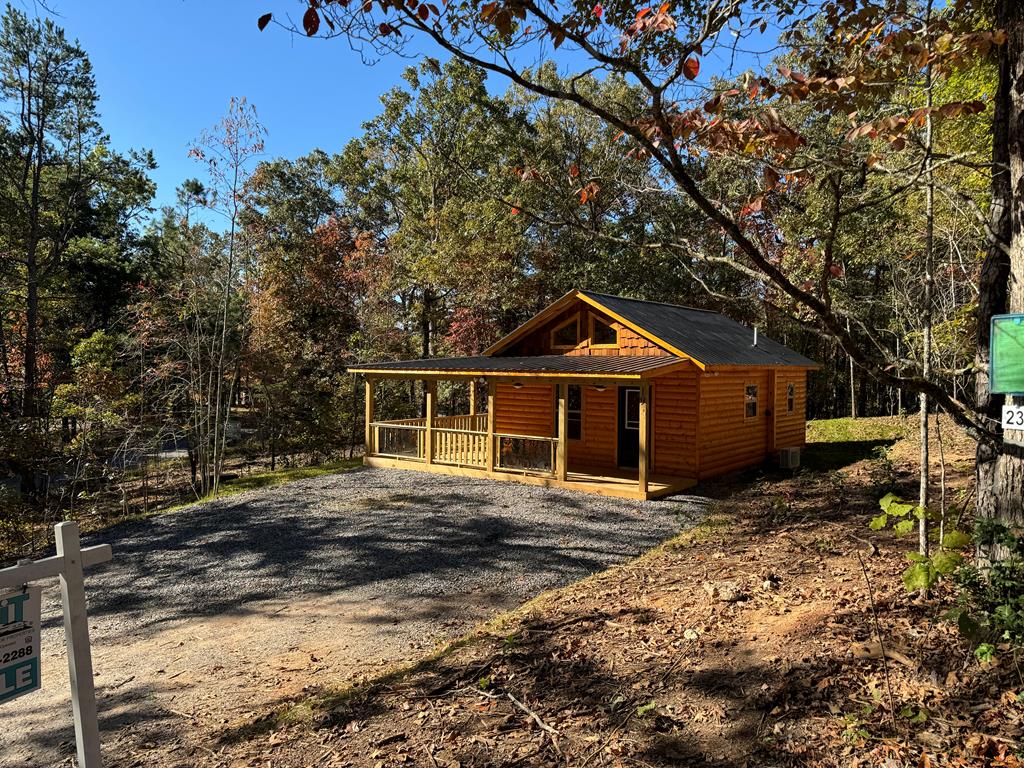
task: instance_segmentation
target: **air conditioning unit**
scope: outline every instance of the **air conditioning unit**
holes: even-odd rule
[[[783,469],[798,469],[800,466],[800,447],[792,447],[779,449],[778,456],[779,467]]]

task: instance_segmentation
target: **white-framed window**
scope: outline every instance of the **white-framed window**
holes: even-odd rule
[[[568,440],[582,440],[582,387],[578,385],[567,385],[567,420],[568,424],[567,435]],[[558,417],[558,387],[554,386],[554,392],[555,396],[554,405],[556,417],[555,422],[555,437],[559,437],[560,421]]]
[[[640,422],[640,391],[632,388],[625,390],[625,414],[624,425],[625,429],[634,430],[639,430]]]
[[[744,414],[746,419],[756,418],[758,415],[758,385],[754,384],[747,384],[745,388],[744,404],[745,410]]]
[[[567,417],[568,423],[567,436],[569,440],[578,440],[582,439],[582,387],[578,385],[569,385],[567,389]]]

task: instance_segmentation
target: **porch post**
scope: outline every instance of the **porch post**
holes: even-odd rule
[[[567,441],[568,419],[567,402],[568,384],[560,381],[557,385],[558,399],[558,408],[557,412],[558,426],[557,434],[558,438],[556,453],[555,472],[556,480],[565,481],[567,477]]]
[[[649,407],[650,395],[650,383],[641,381],[640,388],[639,417],[639,450],[638,473],[638,486],[640,493],[646,496],[648,489],[650,449],[650,411]]]
[[[374,388],[375,381],[370,377],[366,377],[364,381],[364,408],[365,434],[364,457],[373,455],[375,448],[373,438],[373,427],[371,426],[374,420]]]
[[[487,436],[486,459],[486,471],[493,472],[495,468],[495,435],[496,413],[496,385],[494,381],[488,379],[487,384],[488,391],[487,398]]]
[[[470,379],[469,384],[469,414],[473,416],[477,415],[477,388],[475,379]]]
[[[434,453],[433,436],[434,420],[436,409],[436,380],[430,379],[425,382],[426,408],[425,451],[425,460],[428,465],[433,463]]]

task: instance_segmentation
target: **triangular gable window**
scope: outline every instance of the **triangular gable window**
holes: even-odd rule
[[[566,349],[576,347],[579,342],[579,318],[575,317],[556,327],[551,333],[551,347],[558,349]]]
[[[591,345],[598,347],[614,347],[618,345],[618,331],[611,325],[595,315],[591,315]]]

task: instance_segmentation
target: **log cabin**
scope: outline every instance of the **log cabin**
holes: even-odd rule
[[[573,489],[626,498],[647,499],[679,492],[702,480],[763,463],[782,450],[804,447],[807,373],[819,367],[812,360],[719,313],[574,289],[475,357],[392,361],[350,368],[350,372],[365,376],[365,465],[404,468]],[[416,379],[424,381],[426,406],[423,418],[378,421],[375,409],[375,385],[383,379]],[[438,413],[437,381],[463,382],[469,386],[469,413]]]

